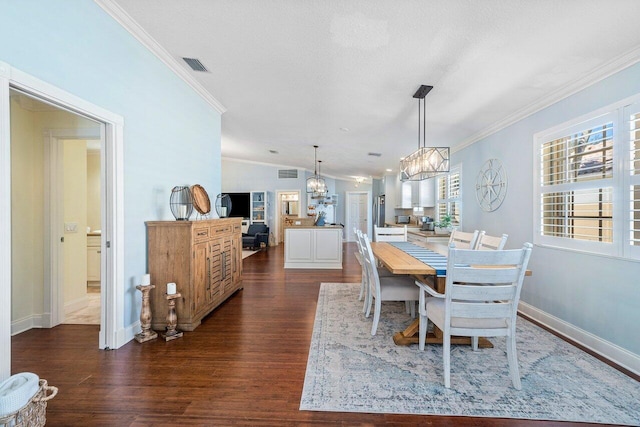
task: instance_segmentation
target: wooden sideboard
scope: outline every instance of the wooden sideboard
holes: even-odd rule
[[[150,295],[152,318],[151,328],[155,330],[164,330],[167,324],[168,305],[165,296],[167,283],[175,282],[181,297],[176,300],[177,326],[179,330],[192,331],[199,325],[204,317],[242,287],[242,242],[240,217],[194,221],[155,221],[147,222],[148,271],[155,286]]]

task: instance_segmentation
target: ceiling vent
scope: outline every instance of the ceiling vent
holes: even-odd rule
[[[371,156],[377,157],[381,157],[381,153],[369,152],[368,155]]]
[[[296,169],[280,169],[282,170],[278,170],[278,178],[281,179],[297,179],[298,177],[298,170]]]
[[[202,72],[206,72],[210,71],[200,62],[200,60],[193,58],[181,58],[193,69],[191,70]]]

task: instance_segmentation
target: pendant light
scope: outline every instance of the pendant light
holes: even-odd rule
[[[435,176],[441,173],[449,172],[449,147],[426,147],[426,103],[425,98],[434,86],[421,85],[412,97],[418,99],[418,149],[400,162],[400,177],[401,181],[417,181],[427,179]],[[421,142],[420,133],[421,127],[423,132],[422,147]],[[421,121],[421,103],[422,105],[422,124]]]
[[[318,162],[317,159],[317,150],[318,146],[314,144],[314,175],[306,179],[306,185],[307,193],[311,193],[313,198],[318,198],[321,193],[323,198],[327,191],[326,183],[324,179],[319,175],[317,167]]]

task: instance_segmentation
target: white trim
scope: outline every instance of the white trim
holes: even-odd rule
[[[589,87],[598,82],[635,64],[640,61],[640,47],[636,47],[606,63],[592,71],[554,91],[550,94],[545,96],[508,116],[485,129],[467,138],[457,145],[451,148],[452,153],[460,151],[475,143],[512,125],[576,93]]]
[[[11,374],[11,311],[10,307],[11,295],[11,180],[10,127],[10,116],[9,83],[10,68],[7,64],[0,62],[0,237],[0,301],[5,301],[5,306],[0,312],[0,381],[7,379]]]
[[[640,356],[634,354],[627,350],[575,326],[565,321],[524,302],[520,301],[518,311],[528,316],[548,328],[574,341],[597,354],[634,373],[640,375]]]
[[[108,188],[109,194],[102,194],[102,228],[103,232],[102,265],[102,280],[106,285],[102,297],[102,315],[99,348],[115,349],[125,344],[127,335],[124,331],[124,207],[124,168],[123,117],[104,109],[8,65],[0,62],[0,123],[2,131],[0,135],[0,171],[6,175],[0,182],[0,213],[0,263],[8,263],[9,268],[2,268],[0,275],[0,295],[6,301],[10,301],[11,282],[10,267],[11,260],[10,215],[10,184],[10,160],[9,99],[9,85],[68,110],[90,118],[104,124],[101,136],[105,142],[102,146],[103,168],[103,188]],[[0,310],[0,352],[8,351],[9,357],[0,357],[7,365],[0,365],[0,375],[10,372],[10,345],[4,345],[9,334],[10,322],[10,310]],[[106,242],[110,242],[110,248],[106,250]],[[10,76],[2,81],[3,74]],[[2,157],[6,149],[7,156]],[[8,220],[3,218],[6,212]],[[111,182],[105,181],[108,176]],[[4,232],[8,226],[9,232]]]
[[[94,0],[98,6],[99,6],[135,38],[146,48],[157,57],[171,70],[184,81],[200,96],[218,112],[222,114],[226,112],[226,108],[201,85],[194,77],[190,75],[188,70],[162,46],[150,35],[125,11],[117,4],[110,0]]]
[[[13,336],[31,329],[36,328],[42,328],[45,319],[45,315],[39,315],[36,314],[11,322],[11,335]]]

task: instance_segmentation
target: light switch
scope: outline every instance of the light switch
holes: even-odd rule
[[[74,222],[65,222],[64,227],[65,232],[70,233],[75,233],[77,232],[78,224]]]

